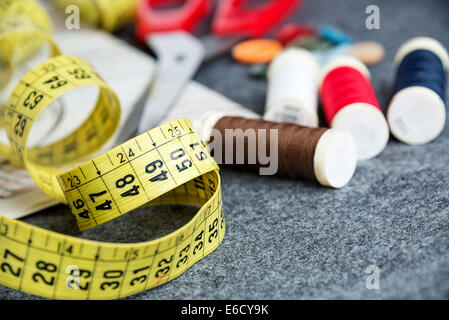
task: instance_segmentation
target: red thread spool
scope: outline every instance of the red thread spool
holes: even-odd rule
[[[328,64],[323,67],[320,90],[324,113],[329,127],[344,129],[350,132],[354,137],[357,147],[357,155],[359,160],[363,160],[375,157],[385,148],[389,138],[389,130],[387,122],[383,113],[378,103],[375,93],[370,81],[370,75],[365,65],[355,58],[347,56],[342,56],[331,60]]]

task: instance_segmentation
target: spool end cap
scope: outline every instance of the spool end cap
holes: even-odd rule
[[[355,172],[357,161],[357,151],[353,136],[344,130],[334,129],[329,129],[323,134],[318,142],[315,152],[314,159],[314,168],[315,174],[319,183],[325,186],[329,186],[335,188],[341,188],[349,182]]]
[[[399,49],[394,59],[395,63],[398,65],[402,62],[403,58],[410,53],[416,50],[427,50],[432,52],[437,55],[440,59],[445,69],[449,71],[449,55],[447,51],[443,45],[439,41],[432,38],[426,37],[415,37],[405,42]]]
[[[420,87],[408,87],[396,93],[391,102],[387,114],[388,122],[392,133],[396,138],[402,142],[413,145],[418,145],[427,143],[437,138],[444,128],[446,117],[445,104],[437,94],[428,88]]]
[[[389,135],[389,128],[384,115],[380,110],[370,104],[362,103],[354,103],[338,111],[332,120],[331,127],[346,130],[353,135],[357,148],[357,156],[358,160],[364,160],[372,158],[381,153],[388,143]]]

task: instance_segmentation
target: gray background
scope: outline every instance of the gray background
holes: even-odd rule
[[[227,225],[225,239],[218,249],[176,279],[157,288],[130,297],[130,299],[394,299],[449,298],[449,202],[448,147],[449,131],[446,124],[446,129],[438,139],[424,146],[408,146],[392,139],[383,153],[375,159],[359,163],[355,176],[347,186],[340,190],[332,190],[312,183],[260,176],[222,168],[224,208]],[[435,37],[449,48],[449,2],[445,0],[363,1],[305,0],[303,7],[289,20],[313,25],[326,24],[338,26],[358,40],[373,40],[381,42],[386,48],[387,56],[383,62],[371,69],[374,86],[381,104],[385,107],[388,101],[394,75],[392,60],[401,43],[413,36],[424,35]],[[88,232],[79,233],[73,218],[65,206],[57,206],[24,219],[30,223],[68,234],[90,239],[121,242],[145,241],[163,235],[188,221],[195,211],[181,207],[138,210]],[[262,114],[267,84],[263,81],[251,79],[247,76],[247,67],[237,64],[229,57],[224,57],[200,70],[196,79],[247,107]],[[370,4],[377,4],[381,11],[381,30],[367,30],[365,26],[365,7]],[[373,263],[380,268],[380,290],[365,289],[365,269]],[[35,297],[0,286],[0,299],[31,299]],[[129,31],[122,31],[120,36],[129,37]]]

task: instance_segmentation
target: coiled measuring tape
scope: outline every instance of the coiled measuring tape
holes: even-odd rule
[[[220,178],[217,165],[204,146],[198,134],[194,132],[189,121],[184,118],[163,124],[91,160],[67,170],[62,169],[68,164],[78,163],[100,148],[117,127],[120,115],[120,104],[114,92],[87,62],[80,58],[56,55],[27,73],[16,86],[7,104],[3,125],[10,141],[9,158],[24,165],[35,182],[45,193],[70,206],[81,231],[95,227],[144,205],[186,204],[199,206],[199,210],[187,224],[166,236],[147,242],[131,244],[105,243],[71,237],[0,216],[0,284],[29,293],[45,297],[71,299],[109,299],[123,297],[157,286],[178,276],[217,247],[222,241],[225,231],[225,225],[222,207]],[[41,112],[60,96],[71,90],[92,84],[100,88],[97,103],[89,118],[72,134],[48,146],[27,149],[26,145],[33,123]],[[12,2],[2,0],[0,6]]]
[[[116,30],[135,18],[137,4],[138,0],[60,0],[53,0],[63,11],[70,6],[76,5],[79,9],[82,20],[101,28],[110,31]]]
[[[0,91],[10,81],[13,69],[22,62],[34,54],[44,42],[49,43],[52,56],[59,55],[60,51],[51,39],[50,34],[52,27],[51,21],[45,10],[39,3],[34,0],[0,0]],[[0,156],[7,157],[10,152],[8,147],[0,143]],[[4,120],[4,106],[0,105],[0,127],[5,127]],[[17,165],[21,164],[15,157],[11,157],[10,161]]]

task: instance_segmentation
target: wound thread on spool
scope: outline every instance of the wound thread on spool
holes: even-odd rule
[[[275,155],[271,152],[277,152],[277,170],[276,175],[294,179],[305,179],[318,182],[323,185],[335,188],[340,188],[347,184],[353,176],[357,163],[355,143],[351,135],[343,130],[323,128],[312,128],[294,124],[273,122],[260,119],[250,119],[241,117],[227,116],[221,113],[214,113],[203,116],[203,129],[210,135],[209,146],[213,144],[217,136],[221,139],[218,146],[216,140],[214,148],[221,148],[222,155],[226,158],[228,152],[232,152],[232,163],[224,163],[234,168],[251,171],[257,171],[266,164],[261,162],[258,157],[254,163],[249,162],[250,157],[265,152],[265,154],[270,153],[270,159]],[[255,148],[250,148],[248,135],[250,131],[255,131],[256,144]],[[268,150],[272,143],[271,139],[277,139],[277,150]],[[238,154],[238,140],[244,146],[239,150],[245,154]],[[238,163],[237,157],[244,158],[243,163]],[[260,136],[261,130],[266,133]],[[222,159],[218,159],[218,163],[222,163]]]
[[[318,100],[317,87],[319,72],[319,65],[315,57],[309,51],[299,48],[289,48],[277,56],[270,66],[268,73],[268,89],[264,119],[270,121],[295,123],[301,125],[314,127],[318,126],[317,101]]]
[[[449,68],[449,56],[442,44],[436,40],[425,37],[418,37],[410,40],[403,44],[398,51],[395,60],[397,71],[394,88],[394,94],[387,112],[387,118],[392,134],[399,140],[405,143],[414,145],[425,144],[437,138],[443,130],[446,119],[446,112],[445,108],[446,100],[445,92],[446,86],[446,73]]]
[[[320,90],[325,117],[330,127],[335,128],[344,129],[350,132],[354,138],[357,148],[357,156],[359,160],[363,160],[372,158],[378,155],[385,147],[389,138],[389,130],[387,122],[383,113],[378,103],[375,93],[370,81],[370,75],[368,70],[360,61],[355,58],[347,56],[342,56],[334,59],[324,66],[322,72]]]

